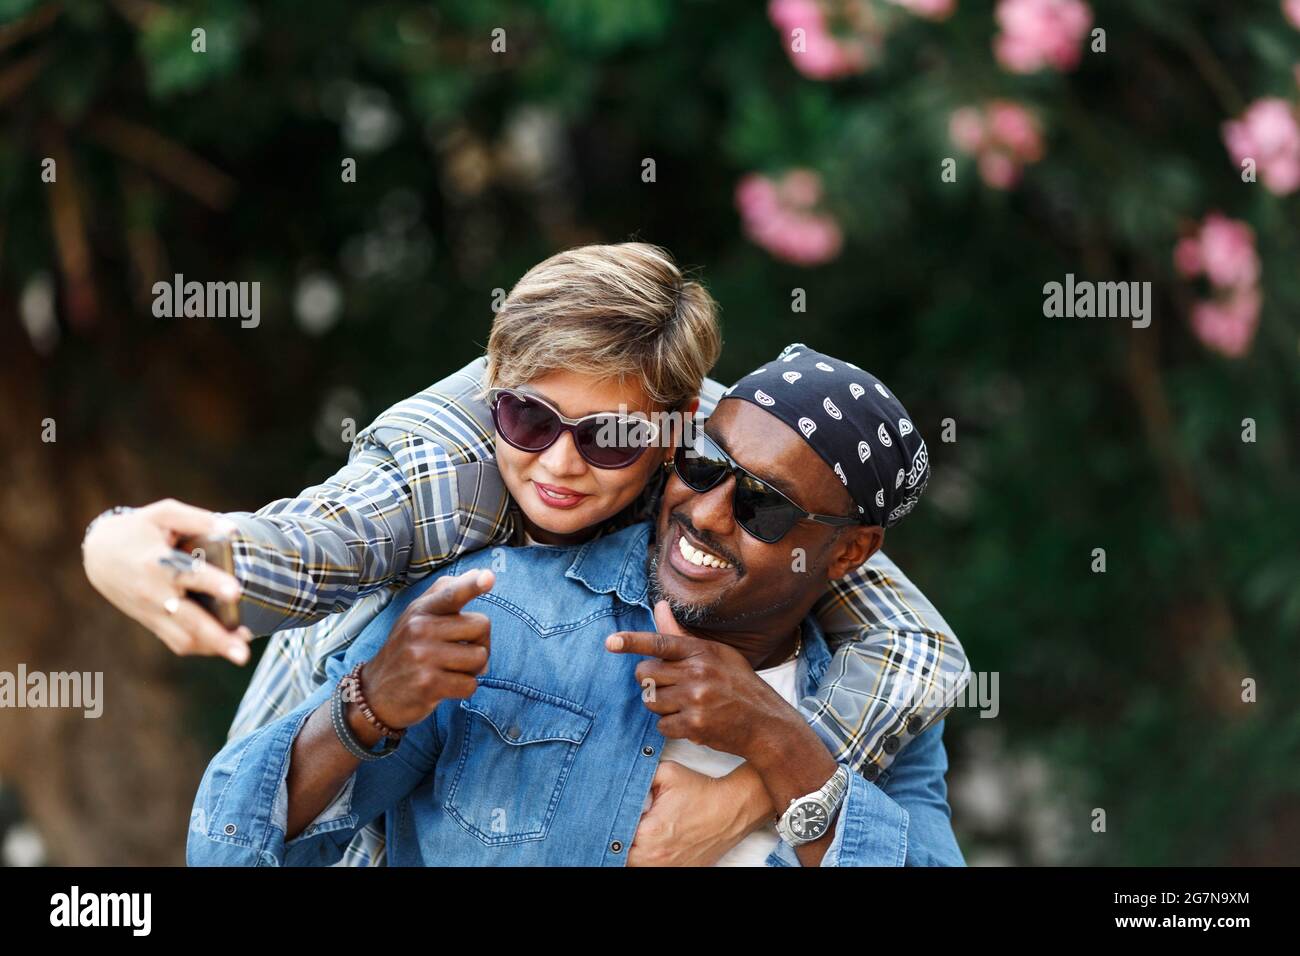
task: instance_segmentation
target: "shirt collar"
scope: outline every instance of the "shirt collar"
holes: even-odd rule
[[[604,534],[582,545],[579,549],[566,573],[566,577],[577,580],[596,593],[613,593],[626,603],[648,608],[647,598],[648,588],[646,565],[651,527],[648,522],[641,522],[614,534]]]
[[[797,669],[796,686],[801,687],[805,695],[813,695],[820,684],[831,661],[831,654],[821,629],[814,616],[809,615],[802,622],[803,649]]]

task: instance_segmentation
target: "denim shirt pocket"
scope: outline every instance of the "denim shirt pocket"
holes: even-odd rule
[[[445,801],[446,812],[475,837],[487,845],[511,844],[544,839],[549,829],[578,749],[592,726],[594,714],[574,703],[512,681],[481,677],[479,689],[460,705],[462,726],[460,753]]]

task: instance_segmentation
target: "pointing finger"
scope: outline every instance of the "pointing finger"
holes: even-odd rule
[[[609,636],[606,640],[606,649],[612,652],[636,654],[668,660],[679,660],[689,656],[693,652],[695,639],[679,635],[648,632],[619,632]]]
[[[491,589],[495,580],[493,572],[486,570],[473,570],[454,577],[440,579],[429,592],[413,603],[424,613],[443,614],[456,614],[470,601]]]

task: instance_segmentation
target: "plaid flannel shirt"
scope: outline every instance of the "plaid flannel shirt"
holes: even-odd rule
[[[520,542],[523,529],[494,462],[494,428],[482,391],[483,358],[386,411],[356,437],[348,463],[328,481],[251,513],[227,514],[238,527],[234,546],[235,572],[243,587],[241,618],[255,634],[273,634],[240,705],[228,736],[233,740],[291,712],[325,681],[329,657],[345,649],[401,588],[471,550]],[[837,759],[873,781],[906,743],[945,716],[971,677],[960,642],[929,601],[883,553],[877,553],[861,568],[831,586],[814,611],[835,654],[812,707],[806,699],[803,713]],[[373,865],[383,862],[383,828],[373,826],[354,840],[344,865]],[[619,518],[624,521],[652,515],[659,487],[655,484]],[[722,386],[706,378],[700,398],[700,417],[708,416],[722,396]]]

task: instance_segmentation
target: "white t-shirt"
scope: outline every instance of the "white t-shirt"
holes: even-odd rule
[[[694,771],[716,778],[725,776],[743,762],[741,757],[702,746],[683,739],[667,739],[662,752],[662,760],[672,760]],[[776,847],[780,839],[773,824],[768,824],[751,832],[717,862],[715,866],[763,866],[766,859]],[[799,697],[796,691],[797,657],[774,667],[757,671],[757,675],[793,706],[797,706]],[[648,795],[643,813],[650,808],[651,799]]]

